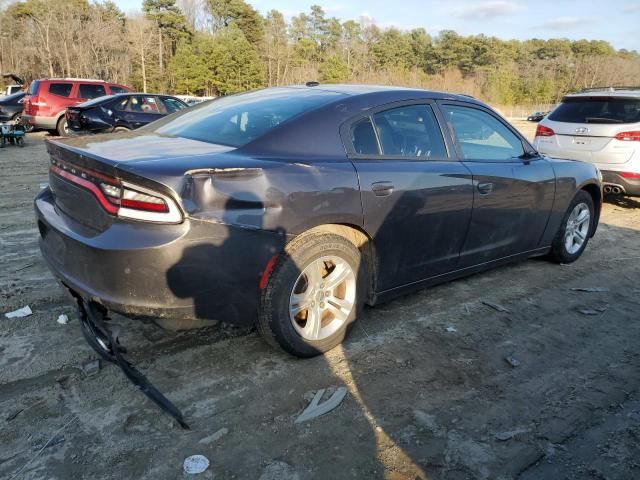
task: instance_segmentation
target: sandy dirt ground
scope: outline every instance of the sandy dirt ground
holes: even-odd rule
[[[0,318],[0,479],[174,479],[191,477],[181,471],[185,457],[201,453],[210,459],[210,468],[196,479],[330,479],[353,478],[401,480],[418,479],[640,479],[640,201],[627,199],[605,204],[600,227],[581,260],[567,267],[536,259],[425,290],[364,312],[344,345],[323,357],[300,361],[268,347],[255,332],[220,326],[180,333],[165,331],[151,324],[116,318],[133,362],[184,412],[193,429],[184,432],[127,381],[118,368],[110,364],[89,376],[80,367],[96,356],[82,339],[74,310],[46,268],[39,254],[31,204],[41,182],[47,182],[47,158],[41,133],[29,135],[25,147],[0,149],[0,313],[30,305],[34,315],[16,319]],[[349,390],[344,401],[334,412],[304,424],[293,423],[317,389],[344,386]],[[607,291],[587,293],[571,289],[601,287]],[[509,311],[497,311],[482,302],[499,303]],[[61,313],[70,316],[67,326],[55,322]],[[520,365],[513,367],[504,357],[515,358]]]

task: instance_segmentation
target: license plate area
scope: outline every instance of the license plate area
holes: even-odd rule
[[[591,139],[590,137],[578,136],[574,136],[572,140],[572,143],[577,146],[586,146],[591,144]]]

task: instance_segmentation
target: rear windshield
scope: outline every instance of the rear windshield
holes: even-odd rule
[[[551,114],[548,118],[553,121],[572,123],[609,124],[633,123],[640,122],[640,98],[598,97],[565,97],[562,102]]]
[[[32,82],[31,82],[30,86],[28,90],[28,94],[31,95],[36,95],[38,92],[40,81],[36,80]]]
[[[273,88],[225,97],[186,109],[176,115],[154,123],[148,128],[159,134],[181,137],[235,147],[240,147],[265,134],[282,123],[302,113],[327,104],[340,98],[343,94],[321,90],[307,90],[303,92],[284,88]]]

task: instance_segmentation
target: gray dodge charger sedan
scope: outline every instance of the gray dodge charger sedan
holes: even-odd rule
[[[185,324],[197,320],[215,320],[256,326],[266,340],[297,356],[314,356],[339,344],[365,304],[378,304],[398,295],[539,254],[558,262],[569,263],[579,258],[597,227],[602,199],[599,172],[590,164],[541,156],[513,127],[488,106],[468,96],[412,89],[309,84],[305,86],[273,88],[217,99],[171,115],[133,133],[49,140],[50,185],[34,200],[42,252],[51,269],[83,310],[159,319]],[[111,353],[103,328],[83,321],[84,332],[95,347]]]

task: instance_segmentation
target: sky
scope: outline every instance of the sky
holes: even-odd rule
[[[589,39],[607,40],[617,49],[640,50],[640,0],[395,0],[320,0],[312,1],[290,0],[248,0],[250,4],[263,14],[272,9],[278,9],[288,18],[303,11],[307,12],[312,4],[320,4],[328,15],[344,20],[368,17],[381,27],[397,27],[403,29],[422,27],[432,34],[444,29],[450,29],[464,35],[483,34],[504,39],[550,38]],[[114,0],[124,11],[139,10],[143,0]]]

